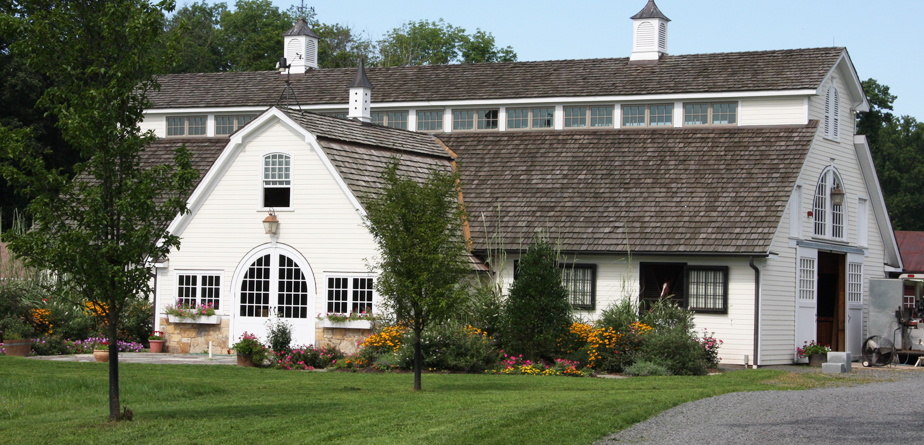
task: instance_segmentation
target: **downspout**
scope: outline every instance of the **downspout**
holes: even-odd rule
[[[754,322],[753,345],[753,368],[757,369],[759,353],[759,348],[760,298],[760,271],[754,262],[754,256],[750,256],[749,266],[754,270],[755,274],[754,309]]]

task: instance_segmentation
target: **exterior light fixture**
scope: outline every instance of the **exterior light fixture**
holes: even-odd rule
[[[845,191],[838,187],[834,187],[836,188],[832,188],[830,192],[832,204],[836,206],[840,206],[843,205],[845,197]]]
[[[279,222],[273,209],[271,209],[267,217],[263,220],[263,224],[266,234],[273,235],[277,235],[278,232]]]

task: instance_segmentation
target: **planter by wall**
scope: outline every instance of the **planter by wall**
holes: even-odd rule
[[[32,339],[19,339],[15,340],[10,340],[2,344],[5,350],[5,354],[9,356],[17,356],[24,357],[28,356],[31,351]]]
[[[177,316],[173,315],[168,315],[168,321],[171,323],[177,323],[200,324],[212,324],[212,325],[220,323],[220,315],[206,316],[202,316],[195,318],[181,318]]]
[[[165,340],[149,340],[150,348],[150,352],[153,353],[158,353],[162,352],[164,343],[165,343]]]
[[[333,322],[328,319],[321,319],[319,325],[320,327],[325,328],[333,328],[356,329],[371,329],[372,322],[367,320],[353,320],[341,322]]]
[[[237,353],[237,365],[244,367],[255,367],[253,360],[253,354],[243,354]]]
[[[109,350],[105,350],[97,349],[93,351],[93,355],[96,361],[99,362],[108,362],[109,360]]]
[[[809,366],[814,367],[822,367],[823,363],[827,362],[827,354],[811,354],[809,357]]]

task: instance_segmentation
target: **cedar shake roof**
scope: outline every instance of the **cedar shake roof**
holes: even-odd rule
[[[663,56],[656,65],[630,64],[629,58],[437,65],[368,68],[365,73],[376,88],[371,99],[373,104],[410,101],[477,100],[637,95],[648,94],[735,92],[817,89],[843,52],[845,48],[815,48],[809,49]],[[148,94],[154,109],[247,106],[272,106],[285,88],[285,78],[276,71],[255,72],[230,72],[168,75],[160,78],[161,89]],[[291,84],[302,104],[326,104],[347,107],[348,87],[356,73],[355,68],[309,70],[304,75],[292,76]]]
[[[670,21],[659,9],[655,4],[654,0],[649,0],[645,7],[641,11],[635,15],[630,18],[633,19],[637,19],[658,18],[662,19],[666,21]]]
[[[174,150],[185,144],[187,149],[191,152],[191,166],[198,171],[199,175],[195,183],[194,188],[198,185],[217,159],[229,141],[227,138],[170,138],[168,139],[157,139],[146,148],[140,155],[142,167],[168,164],[172,164],[175,156]]]
[[[562,131],[451,133],[438,136],[459,157],[464,196],[476,251],[486,250],[485,235],[500,236],[491,245],[513,250],[524,248],[538,231],[548,232],[564,251],[666,253],[759,254],[767,253],[816,132],[817,120],[805,126]]]
[[[298,36],[302,35],[311,37],[315,38],[319,38],[319,36],[311,30],[304,18],[299,18],[296,24],[282,35],[285,36]]]
[[[924,272],[924,232],[918,231],[894,231],[900,252],[904,270],[908,272]]]

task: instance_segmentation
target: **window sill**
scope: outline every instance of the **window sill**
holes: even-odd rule
[[[319,321],[319,326],[323,328],[333,328],[356,329],[363,329],[367,330],[372,328],[372,322],[367,320],[353,320],[341,322],[334,322],[328,319],[323,319]]]
[[[219,324],[221,319],[220,315],[204,316],[198,317],[193,319],[189,318],[183,318],[173,315],[168,315],[168,321],[171,323],[200,324],[210,324],[212,325]]]

